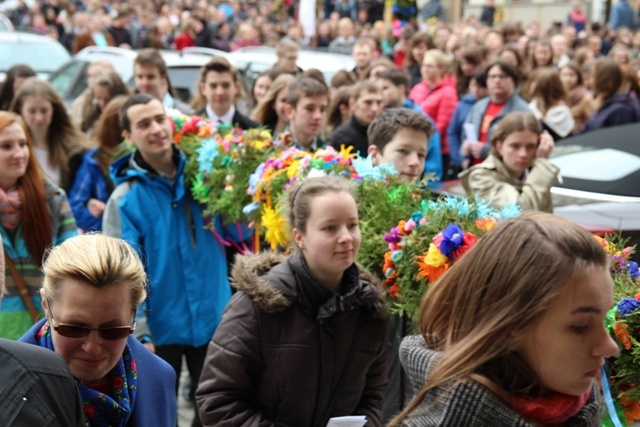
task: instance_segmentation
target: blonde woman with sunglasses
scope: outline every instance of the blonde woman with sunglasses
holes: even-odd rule
[[[85,418],[87,426],[159,426],[176,427],[175,373],[167,363],[151,353],[131,335],[136,327],[135,319],[137,309],[146,297],[146,275],[142,264],[134,249],[122,240],[98,234],[86,234],[69,239],[50,251],[42,268],[44,275],[41,292],[42,306],[46,318],[38,321],[20,340],[55,351],[64,359],[77,382],[82,400]]]

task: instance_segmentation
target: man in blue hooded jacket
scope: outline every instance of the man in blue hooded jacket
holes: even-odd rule
[[[171,365],[179,378],[184,355],[193,384],[198,383],[208,344],[220,320],[224,309],[231,295],[227,272],[227,263],[222,240],[243,241],[242,227],[223,227],[220,217],[205,218],[201,206],[193,199],[184,182],[185,156],[172,144],[172,127],[161,102],[148,94],[136,94],[124,104],[121,119],[126,140],[136,147],[135,151],[117,160],[111,167],[111,175],[116,188],[107,202],[103,222],[103,230],[106,234],[125,239],[137,248],[146,265],[149,282],[149,295],[146,302],[146,322],[151,334],[142,341]],[[201,425],[196,413],[193,426]],[[208,223],[214,227],[216,234],[206,228]]]

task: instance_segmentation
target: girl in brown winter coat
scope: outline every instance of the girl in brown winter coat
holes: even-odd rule
[[[368,426],[382,426],[383,390],[387,382],[386,309],[376,288],[354,263],[361,241],[354,186],[343,178],[327,176],[300,181],[291,188],[288,197],[289,221],[296,251],[289,256],[268,252],[236,258],[232,275],[234,285],[238,290],[229,303],[211,342],[196,394],[196,402],[203,425],[220,426],[260,425],[326,427],[329,418],[354,415],[366,416]]]

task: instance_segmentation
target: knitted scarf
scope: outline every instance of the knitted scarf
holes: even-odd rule
[[[590,396],[590,391],[580,396],[574,396],[557,393],[539,398],[535,398],[524,395],[518,395],[512,396],[512,408],[520,415],[524,418],[542,426],[549,426],[558,425],[563,423],[580,412]]]
[[[127,343],[122,356],[108,375],[108,380],[111,390],[109,395],[90,388],[81,381],[76,379],[80,393],[85,417],[85,426],[90,427],[125,427],[133,411],[137,389],[137,372],[135,360]],[[36,340],[39,346],[55,351],[49,325],[45,322],[37,335]]]
[[[21,217],[21,202],[17,188],[15,187],[6,192],[0,187],[0,222],[5,229],[12,230],[18,227]]]

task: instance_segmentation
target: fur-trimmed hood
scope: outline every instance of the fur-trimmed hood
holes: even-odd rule
[[[270,313],[282,311],[289,307],[299,297],[295,278],[288,261],[293,255],[288,256],[283,254],[270,251],[264,251],[257,254],[248,254],[236,257],[234,266],[231,275],[231,283],[234,288],[245,293],[261,309]],[[373,275],[358,265],[358,272],[359,278],[362,283],[362,299],[366,299],[375,317],[380,318],[385,318],[387,314],[387,309],[382,295],[379,280]]]

